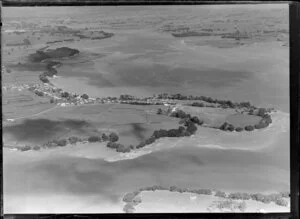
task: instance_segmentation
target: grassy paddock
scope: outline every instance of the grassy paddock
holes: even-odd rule
[[[178,128],[178,119],[156,114],[158,106],[143,106],[129,105],[107,104],[101,104],[99,105],[88,105],[72,107],[59,108],[34,117],[28,120],[21,120],[19,124],[14,124],[11,126],[4,129],[4,134],[12,137],[18,140],[20,143],[25,142],[31,142],[35,144],[45,143],[56,138],[67,138],[71,136],[84,137],[88,137],[99,134],[103,132],[109,132],[114,131],[118,134],[119,138],[118,142],[127,146],[132,145],[136,145],[142,141],[147,139],[152,135],[155,130]]]
[[[258,124],[261,119],[261,117],[253,115],[241,114],[232,114],[234,115],[230,115],[226,118],[226,122],[233,125],[235,127],[244,127],[248,125],[250,125],[254,126],[254,125]]]

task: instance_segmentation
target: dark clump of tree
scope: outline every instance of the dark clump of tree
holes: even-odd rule
[[[40,96],[44,96],[44,93],[40,91],[36,90],[35,93],[36,95]]]
[[[180,135],[180,131],[177,129],[171,129],[166,132],[168,132],[167,135],[169,137],[179,137]]]
[[[276,200],[275,203],[276,204],[280,206],[287,206],[288,204],[288,202],[282,198],[280,198]]]
[[[52,148],[57,147],[57,143],[53,141],[48,141],[50,142],[45,143],[43,146],[47,148]]]
[[[114,149],[116,149],[118,146],[118,144],[114,142],[109,141],[107,144],[107,147]]]
[[[250,108],[254,108],[254,106],[252,106],[250,102],[245,102],[235,103],[229,100],[224,100],[212,99],[211,97],[201,96],[197,96],[189,95],[191,96],[186,96],[179,94],[170,94],[164,93],[157,95],[158,100],[159,99],[168,99],[187,100],[198,100],[213,104],[220,104],[222,108],[234,108],[238,107]],[[194,106],[199,107],[203,107],[206,105],[203,103],[199,102],[195,102],[190,105]]]
[[[284,198],[289,198],[290,197],[290,193],[288,192],[280,192],[280,195]]]
[[[186,133],[191,134],[189,135],[193,135],[197,130],[197,126],[196,128],[195,122],[194,124],[191,120],[188,120],[188,123],[187,121],[185,125],[187,128],[186,129]]]
[[[249,125],[245,127],[245,130],[248,131],[253,131],[254,129],[254,127],[250,125]]]
[[[135,211],[135,209],[132,203],[128,203],[124,206],[123,211],[126,213],[134,213]]]
[[[110,133],[108,137],[109,137],[109,141],[112,142],[117,142],[119,139],[118,135],[114,132]]]
[[[243,128],[239,127],[238,127],[234,129],[236,130],[235,131],[239,132],[243,131]]]
[[[80,97],[84,99],[89,99],[89,96],[86,94],[84,94]]]
[[[141,148],[147,145],[151,144],[157,139],[164,137],[178,137],[189,136],[193,134],[197,131],[197,126],[194,124],[202,124],[202,120],[201,122],[197,117],[190,118],[189,114],[185,114],[186,117],[182,117],[184,118],[184,126],[179,126],[179,128],[175,129],[166,130],[162,129],[158,130],[155,130],[150,138],[144,141],[143,141],[136,146],[136,148]]]
[[[227,130],[232,132],[233,131],[235,130],[234,126],[230,124],[229,125]]]
[[[158,116],[159,115],[163,114],[163,111],[160,107],[157,111]]]
[[[228,196],[228,198],[232,199],[243,200],[248,200],[252,197],[247,193],[243,193],[238,192],[234,193],[230,193]]]
[[[164,187],[160,185],[155,185],[153,186],[152,187],[153,191],[160,190],[168,190],[168,188],[166,187]]]
[[[254,125],[254,128],[257,129],[261,129],[266,127],[269,125],[266,123],[261,122],[258,124]]]
[[[125,146],[122,144],[117,143],[116,151],[118,152],[122,152],[125,153],[130,152],[130,148]]]
[[[264,108],[259,108],[257,114],[257,116],[263,117],[266,113],[266,109]]]
[[[60,140],[56,140],[52,141],[56,144],[58,144],[56,145],[62,147],[67,145],[67,140],[65,139],[58,139]]]
[[[20,148],[21,151],[26,151],[31,150],[31,147],[28,145],[25,146]]]
[[[217,191],[215,194],[215,196],[225,198],[227,197],[226,193],[221,191]]]
[[[134,100],[135,98],[135,97],[131,95],[123,94],[124,95],[120,95],[119,99],[122,100]]]
[[[101,137],[102,139],[102,141],[108,141],[109,140],[109,136],[107,136],[104,132]]]
[[[234,131],[235,129],[236,128],[232,125],[226,122],[225,122],[220,126],[220,130],[227,131]]]
[[[201,125],[204,123],[203,121],[198,118],[198,117],[195,116],[191,118],[191,121],[196,124]]]
[[[263,116],[263,120],[267,123],[269,124],[272,123],[272,120],[270,115],[266,114]]]
[[[49,83],[49,80],[46,75],[42,73],[42,74],[39,75],[39,79],[44,83]]]
[[[107,143],[107,147],[114,149],[116,149],[117,152],[121,152],[125,153],[130,152],[130,147],[125,146],[119,143],[113,142],[112,143],[111,141]]]
[[[170,185],[169,191],[173,192],[174,191],[178,191],[179,187],[175,186],[177,185],[172,185],[171,187]]]
[[[81,139],[75,136],[72,136],[68,138],[69,143],[71,144],[75,144],[80,141],[81,141]]]
[[[252,106],[250,102],[240,102],[238,105],[241,107],[250,108]]]
[[[200,107],[204,107],[205,106],[204,103],[199,102],[195,102],[191,104],[191,106]]]
[[[153,136],[157,139],[163,137],[168,137],[168,131],[163,129],[159,129],[161,130],[155,130],[152,136]]]
[[[61,95],[62,98],[66,98],[70,97],[70,94],[68,92],[65,92],[61,93]]]
[[[193,190],[194,193],[199,194],[208,195],[212,195],[212,191],[209,189],[197,189]]]
[[[101,141],[101,137],[99,136],[90,136],[88,139],[89,142],[100,142]]]
[[[140,142],[137,146],[136,144],[136,147],[137,149],[141,148],[145,146],[146,146],[146,145],[145,141]]]
[[[132,199],[132,204],[135,205],[137,205],[141,203],[142,201],[140,197],[139,196],[135,196],[133,200]]]
[[[271,201],[276,202],[276,200],[282,198],[282,195],[279,193],[272,193],[274,194],[270,194],[269,193],[268,198],[270,198]]]
[[[36,151],[41,149],[40,146],[37,145],[33,147],[33,151],[34,149]]]
[[[257,201],[268,204],[269,203],[273,200],[269,197],[269,196],[261,194],[262,193],[256,193],[254,194],[250,194],[251,199]]]
[[[127,104],[136,105],[163,105],[163,103],[158,103],[144,102],[135,101],[131,101],[129,102],[125,102]],[[121,103],[125,103],[123,102],[121,102]]]
[[[154,143],[156,139],[154,136],[151,136],[151,137],[145,140],[145,144],[148,145]]]
[[[187,118],[188,116],[185,112],[181,110],[178,110],[173,112],[169,115],[172,117],[180,118],[184,119],[182,118]]]

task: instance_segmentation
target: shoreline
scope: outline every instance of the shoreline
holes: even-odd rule
[[[41,153],[49,151],[69,150],[73,150],[75,148],[79,149],[83,147],[97,147],[96,144],[103,144],[104,149],[111,151],[115,155],[106,156],[102,156],[103,160],[110,163],[117,162],[124,160],[129,160],[138,158],[142,156],[154,153],[161,151],[168,150],[172,148],[182,148],[187,146],[185,142],[194,148],[213,150],[236,151],[242,151],[257,152],[267,150],[272,148],[272,145],[267,144],[262,146],[250,147],[243,147],[231,146],[227,144],[223,145],[216,143],[203,142],[201,134],[202,130],[198,130],[196,134],[186,137],[177,137],[179,138],[166,137],[158,139],[153,143],[141,148],[136,149],[126,153],[118,152],[106,146],[106,142],[99,142],[95,143],[87,142],[78,142],[75,144],[69,144],[63,147],[56,147],[47,149],[47,148],[36,151],[34,150],[22,151],[6,146],[2,147],[5,149],[17,153],[28,152],[24,154],[33,152],[34,153]],[[286,114],[280,111],[278,111],[274,113],[275,117],[274,123],[270,126],[264,129],[258,130],[254,130],[253,133],[260,133],[269,132],[275,129],[281,131],[277,126],[283,124],[281,120],[285,118]],[[235,134],[242,135],[242,133],[236,132],[226,132],[223,134],[237,135]],[[216,132],[222,131],[217,129]],[[248,133],[244,133],[245,135]]]
[[[218,211],[222,211],[225,209],[230,212],[245,212],[247,209],[247,204],[250,201],[259,202],[255,204],[266,205],[274,205],[282,207],[284,211],[289,211],[288,207],[290,206],[290,196],[289,192],[284,192],[267,194],[257,193],[238,192],[228,193],[219,190],[211,189],[195,189],[181,188],[177,186],[173,185],[169,187],[156,185],[154,186],[143,187],[133,192],[125,194],[122,199],[125,204],[123,210],[126,213],[133,213],[138,209],[137,211],[144,212],[140,209],[140,205],[144,205],[143,195],[147,194],[151,196],[156,194],[165,195],[169,194],[168,196],[172,195],[172,193],[176,193],[177,199],[184,198],[181,196],[189,196],[190,201],[194,201],[198,199],[203,200],[214,198],[219,200],[222,205],[214,206],[215,199],[207,208],[205,212]],[[168,203],[164,202],[164,204],[169,204],[173,202],[174,208],[178,208],[178,200],[175,201],[173,197],[173,199],[168,199]],[[153,200],[148,198],[148,202],[154,205],[155,201]],[[165,212],[165,208],[161,208],[160,212],[161,211]],[[199,212],[198,208],[194,209],[195,212]],[[177,195],[182,194],[180,197]],[[154,211],[159,212],[157,209]],[[214,207],[217,209],[212,209]]]

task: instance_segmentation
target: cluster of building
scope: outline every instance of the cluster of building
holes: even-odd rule
[[[28,90],[34,93],[39,96],[44,97],[48,97],[50,102],[57,105],[62,107],[78,105],[91,104],[103,104],[118,103],[122,104],[143,105],[161,105],[168,106],[177,104],[178,101],[170,99],[159,99],[154,96],[145,98],[139,98],[127,95],[122,95],[119,97],[101,97],[94,98],[90,97],[86,94],[80,95],[74,93],[68,92],[63,91],[61,88],[57,88],[50,84],[46,83],[41,84],[37,83],[38,84],[12,84],[2,86],[3,90],[15,89],[19,91]]]
[[[46,96],[50,98],[50,102],[62,107],[78,105],[91,104],[103,104],[118,103],[123,104],[146,105],[163,105],[167,106],[176,104],[175,100],[162,99],[158,99],[155,97],[142,98],[142,99],[130,96],[130,98],[125,98],[123,94],[119,98],[115,97],[105,97],[99,98],[101,97],[94,98],[90,97],[86,94],[80,95],[70,92],[66,92],[59,88],[54,87],[54,86],[47,83],[42,84],[24,85],[23,87],[33,92],[39,96]]]
[[[119,102],[117,98],[110,97],[104,98],[92,98],[90,97],[86,94],[81,95],[81,96],[77,94],[69,92],[66,92],[59,88],[57,88],[49,84],[45,83],[42,85],[39,84],[31,86],[29,89],[37,95],[40,96],[46,96],[50,98],[50,102],[62,107],[78,105],[103,103],[101,104],[108,103],[117,103]]]

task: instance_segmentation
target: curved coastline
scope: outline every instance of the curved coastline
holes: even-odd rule
[[[129,159],[133,159],[134,157],[138,157],[144,154],[152,153],[150,152],[154,150],[149,149],[152,148],[153,144],[150,144],[148,148],[144,150],[139,150],[134,153],[129,153],[128,155],[124,156],[123,155],[119,157],[114,159],[110,158],[107,160],[116,160]],[[262,147],[260,149],[256,148],[255,149],[251,148],[240,148],[236,147],[224,146],[216,144],[206,144],[200,145],[198,143],[197,147],[206,147],[213,146],[211,147],[215,149],[226,150],[246,150],[251,151],[260,150]],[[48,72],[48,74],[53,74],[50,77],[57,75],[57,71],[56,69],[60,67],[62,63],[55,61],[50,61],[47,66]],[[71,57],[79,53],[79,51],[77,50],[71,49],[67,47],[62,47],[57,49],[49,51],[55,54],[55,52],[60,52],[60,50],[64,51],[68,54],[72,54],[70,56],[66,56]],[[268,127],[264,128],[263,127],[263,131],[267,131],[269,128],[273,128],[273,124],[271,122]],[[35,54],[43,53],[45,52],[41,51],[40,51]],[[52,85],[55,89],[59,89],[59,88]],[[42,61],[47,60],[47,58],[43,59],[42,60]],[[44,55],[40,56],[44,58]],[[234,134],[237,131],[233,131]],[[271,115],[274,113],[270,113]],[[64,53],[63,56],[65,56]],[[253,131],[256,132],[256,130]]]
[[[181,188],[172,184],[170,187],[155,185],[153,186],[143,187],[133,192],[125,194],[122,199],[125,204],[123,210],[126,213],[134,213],[139,204],[143,203],[143,200],[141,196],[143,192],[172,192],[183,194],[189,194],[191,202],[192,201],[198,198],[208,199],[203,196],[211,196],[216,198],[224,205],[218,207],[218,211],[228,208],[229,212],[243,212],[247,209],[246,204],[249,200],[259,202],[264,204],[268,204],[273,203],[278,206],[284,207],[288,210],[289,203],[286,199],[290,197],[289,192],[284,192],[268,194],[256,193],[239,192],[227,193],[219,190],[209,189],[197,189]],[[211,209],[214,202],[208,206],[206,211],[209,212],[213,210]],[[171,203],[174,200],[169,200]],[[235,205],[234,207],[231,205]]]

